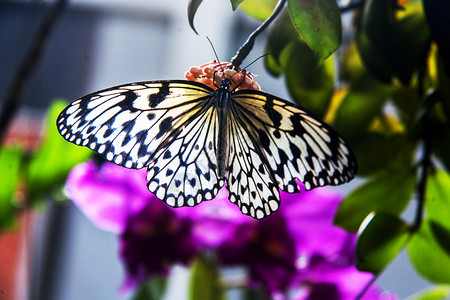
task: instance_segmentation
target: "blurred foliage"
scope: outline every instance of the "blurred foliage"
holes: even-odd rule
[[[21,209],[38,206],[44,203],[45,199],[52,193],[57,194],[65,182],[67,175],[72,168],[77,164],[88,159],[92,153],[89,149],[77,146],[66,142],[59,134],[55,126],[57,116],[68,103],[57,99],[51,106],[48,111],[45,121],[45,130],[44,139],[38,148],[31,153],[25,153],[19,146],[11,147],[2,147],[0,150],[0,179],[3,183],[0,192],[0,230],[12,227],[15,223],[15,216]]]

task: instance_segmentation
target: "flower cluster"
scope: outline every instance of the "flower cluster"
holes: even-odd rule
[[[108,162],[99,167],[93,162],[87,162],[74,168],[68,178],[66,188],[69,195],[84,214],[97,226],[120,234],[120,253],[126,272],[123,289],[133,289],[153,276],[165,276],[174,264],[188,265],[196,256],[206,252],[215,254],[221,267],[242,266],[248,271],[248,286],[264,289],[269,296],[282,299],[288,292],[292,299],[354,299],[371,279],[373,275],[357,271],[353,263],[355,236],[332,225],[333,216],[341,199],[339,195],[325,188],[295,194],[281,193],[282,203],[279,212],[263,220],[258,221],[242,214],[237,207],[229,202],[227,193],[224,188],[214,200],[192,207],[172,209],[147,191],[144,171],[124,169]],[[363,299],[396,299],[391,295],[383,294],[373,285],[364,295]]]

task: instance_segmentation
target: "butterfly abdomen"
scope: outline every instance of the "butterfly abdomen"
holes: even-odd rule
[[[218,117],[218,143],[217,152],[218,174],[221,179],[225,177],[226,154],[227,144],[227,134],[228,136],[227,127],[228,129],[227,122],[229,107],[229,102],[231,98],[231,93],[230,89],[231,83],[229,79],[224,79],[222,82],[220,87],[215,91],[216,105]]]

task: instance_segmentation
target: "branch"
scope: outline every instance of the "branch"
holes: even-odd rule
[[[231,62],[234,66],[239,67],[250,52],[253,48],[256,37],[269,26],[272,21],[277,17],[282,10],[287,0],[279,0],[279,1],[273,12],[271,16],[266,20],[251,34],[247,40],[243,45],[237,52],[235,56],[231,60]]]
[[[18,69],[16,74],[14,76],[2,108],[0,119],[0,142],[3,141],[9,125],[24,98],[24,93],[29,79],[42,57],[47,42],[57,20],[66,6],[68,1],[66,0],[54,0],[56,1],[42,21],[38,28],[30,47]]]

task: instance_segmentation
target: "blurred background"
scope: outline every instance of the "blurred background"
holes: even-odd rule
[[[63,98],[70,102],[85,94],[108,87],[128,82],[163,79],[182,79],[189,67],[202,65],[216,58],[205,36],[211,39],[221,60],[228,61],[259,23],[239,11],[233,13],[228,0],[205,1],[200,7],[195,19],[195,25],[200,35],[195,34],[188,25],[187,13],[187,1],[171,0],[162,1],[152,0],[141,1],[137,0],[74,0],[69,3],[50,36],[41,60],[28,82],[24,102],[9,131],[9,136],[39,138],[44,114],[50,102],[57,98]],[[18,276],[21,288],[16,291],[17,299],[126,299],[131,297],[118,295],[118,289],[123,279],[123,271],[118,256],[117,236],[94,227],[71,203],[59,204],[48,201],[33,214],[26,215],[22,224],[27,226],[19,230],[15,242],[26,250],[17,253],[17,263],[13,268],[19,270],[14,276]],[[1,95],[6,95],[15,74],[36,33],[36,29],[48,10],[51,1],[0,1],[0,85]],[[401,299],[429,285],[411,267],[403,252],[379,278],[380,288],[395,292]],[[289,99],[283,79],[271,77],[265,70],[262,59],[249,68],[264,91]],[[186,270],[179,267],[169,283],[167,299],[182,299],[187,290]],[[246,63],[264,53],[264,39],[260,38]],[[0,280],[0,299],[8,299],[3,297],[7,288]],[[18,251],[18,248],[2,248],[0,256],[5,256],[6,251]],[[338,188],[344,193],[349,190],[351,185]],[[12,243],[2,236],[0,243]],[[0,264],[7,266],[10,262],[0,259]],[[409,209],[405,214],[412,214]]]

